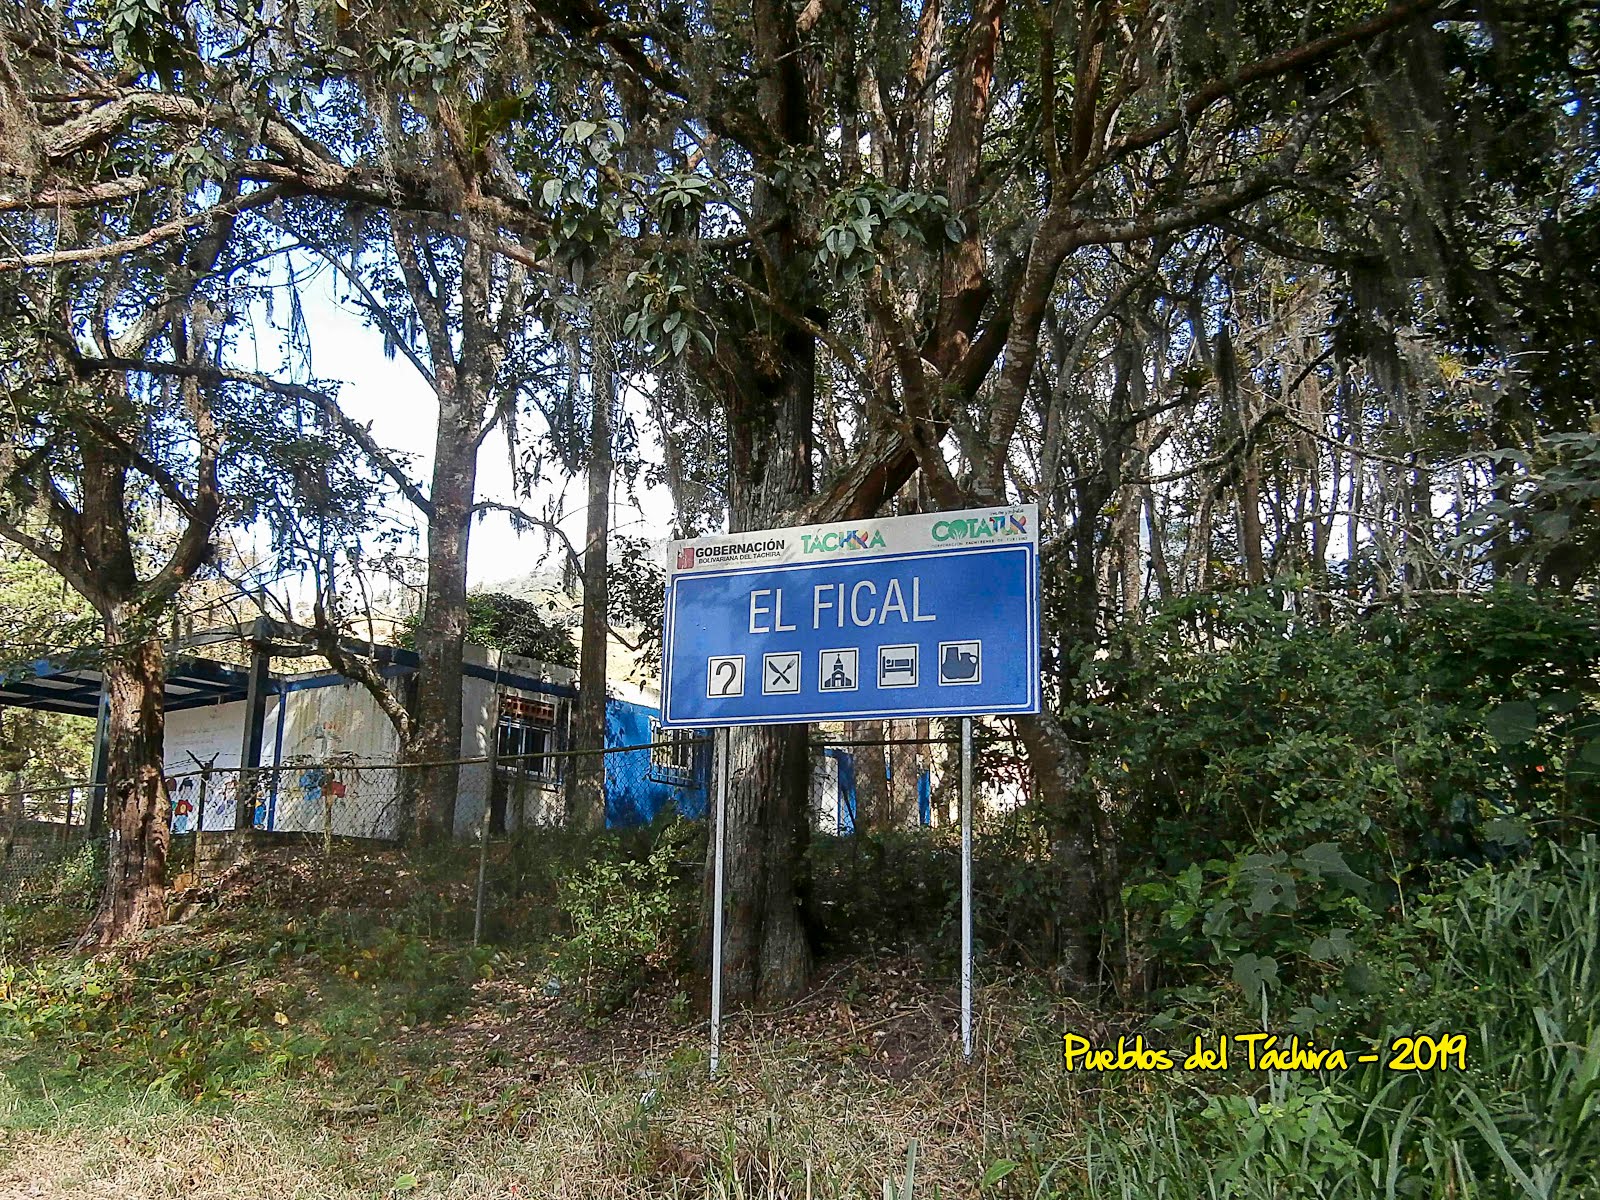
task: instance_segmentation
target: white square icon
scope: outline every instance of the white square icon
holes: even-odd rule
[[[801,689],[801,653],[797,651],[767,653],[763,655],[762,694],[798,694]]]
[[[711,699],[742,697],[744,693],[745,673],[745,659],[743,655],[713,656],[708,659],[707,697]]]
[[[885,689],[916,687],[918,682],[918,648],[916,644],[881,646],[878,652],[878,688]]]
[[[944,685],[966,685],[981,683],[981,644],[978,640],[941,642],[939,646],[939,684]]]
[[[855,648],[841,648],[820,650],[818,684],[819,690],[826,691],[856,690],[859,683],[859,650]]]

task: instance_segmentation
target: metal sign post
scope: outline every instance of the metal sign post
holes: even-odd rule
[[[724,887],[724,831],[725,827],[729,730],[724,727],[716,730],[713,745],[713,768],[716,796],[715,807],[711,1008],[710,1076],[715,1079],[719,1069],[721,1044]]]
[[[962,717],[962,938],[961,965],[963,1054],[972,1058],[972,716],[1037,713],[1041,707],[1038,511],[1032,504],[715,536],[670,543],[664,614],[661,723],[665,727],[715,729],[715,804],[710,1072],[718,1074],[721,1048],[725,824],[727,803],[729,728],[747,725],[943,717]]]
[[[973,983],[972,774],[973,741],[971,717],[963,717],[961,724],[961,778],[960,782],[961,858],[961,1030],[964,1058],[970,1062],[973,1055],[972,1018]]]

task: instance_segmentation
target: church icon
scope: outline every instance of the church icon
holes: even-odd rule
[[[859,682],[859,651],[855,648],[839,648],[835,649],[825,649],[820,652],[819,675],[819,686],[821,691],[841,691],[856,690]]]

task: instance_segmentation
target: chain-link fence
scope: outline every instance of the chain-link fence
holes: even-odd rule
[[[569,785],[587,763],[595,763],[608,826],[646,825],[667,808],[693,819],[704,816],[710,767],[707,738],[664,730],[658,741],[591,752],[565,750],[476,756],[441,762],[368,761],[349,754],[315,760],[287,760],[269,767],[246,769],[200,765],[166,774],[175,884],[189,884],[189,871],[238,859],[241,843],[331,858],[375,854],[400,842],[406,833],[407,805],[442,785],[454,796],[453,839],[458,845],[564,823]],[[95,822],[95,785],[88,782],[23,789],[0,796],[0,896],[15,892],[25,881],[85,843]]]
[[[177,894],[232,888],[332,907],[361,896],[430,891],[434,918],[458,934],[505,928],[528,916],[519,909],[539,887],[530,878],[575,848],[566,817],[582,786],[600,789],[608,831],[636,830],[675,816],[701,822],[712,802],[712,737],[700,731],[663,729],[651,721],[648,741],[593,751],[555,750],[503,753],[498,743],[485,755],[428,763],[368,761],[347,754],[245,770],[200,764],[166,775],[170,824],[169,881]],[[811,739],[809,813],[813,830],[824,837],[953,826],[957,819],[958,739],[914,726],[902,737],[893,727]],[[4,797],[4,858],[0,860],[0,901],[49,890],[48,878],[89,846],[94,787],[82,783],[26,790]],[[442,784],[454,799],[453,838],[423,838],[408,823],[408,812]]]
[[[0,795],[0,898],[12,898],[28,893],[52,900],[58,890],[55,878],[63,864],[80,857],[90,841],[89,826],[94,790],[87,782],[56,785],[28,786]]]

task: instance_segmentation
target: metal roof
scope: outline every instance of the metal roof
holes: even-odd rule
[[[91,717],[97,716],[103,674],[97,666],[76,666],[41,659],[19,670],[0,673],[0,705]],[[163,710],[168,712],[245,699],[248,693],[248,674],[244,669],[207,659],[175,658],[168,662]]]
[[[214,660],[172,653],[174,649],[242,641],[273,656],[298,657],[316,654],[316,650],[290,626],[263,617],[247,626],[201,630],[170,646],[163,709],[168,712],[248,699],[248,669]],[[54,658],[0,666],[0,705],[93,717],[97,716],[102,677],[93,649],[83,648]],[[464,661],[462,674],[526,691],[568,697],[576,697],[575,686]],[[344,640],[345,651],[376,663],[385,676],[410,674],[418,669],[421,661],[415,651],[397,646]],[[277,693],[353,682],[331,670],[307,675],[268,675],[264,692]]]

